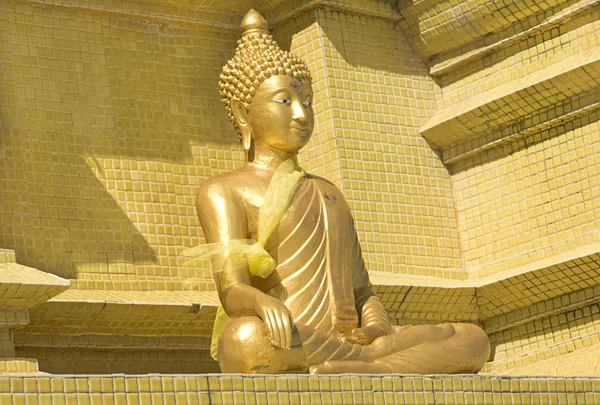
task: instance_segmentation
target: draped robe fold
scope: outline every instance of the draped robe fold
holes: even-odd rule
[[[276,270],[266,279],[254,278],[252,284],[263,291],[283,301],[291,313],[295,324],[308,326],[324,332],[335,331],[342,333],[349,333],[359,325],[360,319],[359,313],[362,305],[373,294],[362,256],[359,243],[349,208],[342,194],[334,185],[323,179],[308,175],[299,182],[287,211],[273,232],[265,247],[277,263]]]

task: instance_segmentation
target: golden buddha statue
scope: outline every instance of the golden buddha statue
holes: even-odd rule
[[[293,372],[329,373],[475,373],[485,364],[490,350],[488,336],[479,328],[470,324],[451,324],[396,327],[392,325],[384,307],[372,289],[349,208],[340,190],[327,180],[303,172],[297,162],[297,153],[310,140],[314,121],[312,106],[313,94],[309,69],[299,58],[280,49],[268,32],[266,22],[259,13],[251,9],[242,22],[243,33],[233,58],[226,64],[220,77],[221,96],[246,152],[246,161],[241,168],[210,179],[200,187],[197,197],[197,209],[207,244],[193,249],[187,255],[211,255],[215,281],[222,306],[217,317],[213,339],[218,361],[224,373],[270,373]]]

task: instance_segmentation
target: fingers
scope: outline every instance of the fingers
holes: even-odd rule
[[[363,338],[367,337],[368,334],[366,330],[362,328],[354,328],[352,332],[352,336],[354,336],[358,338]]]
[[[268,331],[272,344],[277,347],[288,350],[291,350],[292,339],[293,323],[290,314],[286,311],[270,310],[272,311],[267,311],[264,321]]]
[[[353,333],[342,336],[342,340],[355,344],[364,345],[362,346],[369,344],[371,340],[369,336],[368,331],[362,328],[356,328],[351,332]]]
[[[267,327],[271,342],[275,347],[280,347],[280,338],[276,318],[274,311],[267,311],[266,316],[265,324]]]
[[[276,347],[289,350],[291,349],[294,326],[291,314],[284,304],[274,299],[271,300],[275,303],[269,301],[263,302],[257,307],[257,314],[263,321],[267,329],[271,343]]]
[[[276,323],[278,340],[277,344],[275,346],[282,348],[287,348],[286,341],[282,312],[279,312],[274,314],[275,321]]]
[[[277,329],[277,333],[279,338],[277,346],[283,349],[290,350],[291,346],[292,338],[293,323],[291,319],[291,316],[288,311],[284,310],[280,311],[275,311],[274,316],[276,323]]]
[[[357,337],[355,336],[349,335],[345,337],[344,336],[343,340],[350,343],[361,345],[363,346],[368,344],[369,343],[368,339],[364,338]]]
[[[288,350],[292,349],[291,348],[292,340],[292,333],[293,327],[290,314],[285,313],[284,312],[282,321],[283,321],[284,348]]]

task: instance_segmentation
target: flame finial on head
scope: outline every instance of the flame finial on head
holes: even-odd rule
[[[268,33],[268,23],[260,13],[253,9],[247,12],[242,21],[241,25],[240,25],[243,30],[242,37],[250,34],[259,32],[264,33]]]
[[[223,68],[220,78],[219,85],[221,99],[236,130],[241,134],[240,130],[237,125],[231,107],[231,100],[237,99],[247,108],[250,104],[257,89],[262,82],[274,75],[285,75],[295,78],[307,78],[310,82],[310,72],[307,65],[299,58],[293,54],[281,49],[268,31],[267,21],[256,10],[252,9],[244,17],[241,24],[243,31],[234,55]]]

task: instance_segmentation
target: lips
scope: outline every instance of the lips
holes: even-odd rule
[[[304,132],[306,132],[308,130],[308,126],[292,125],[289,127],[293,130]]]

